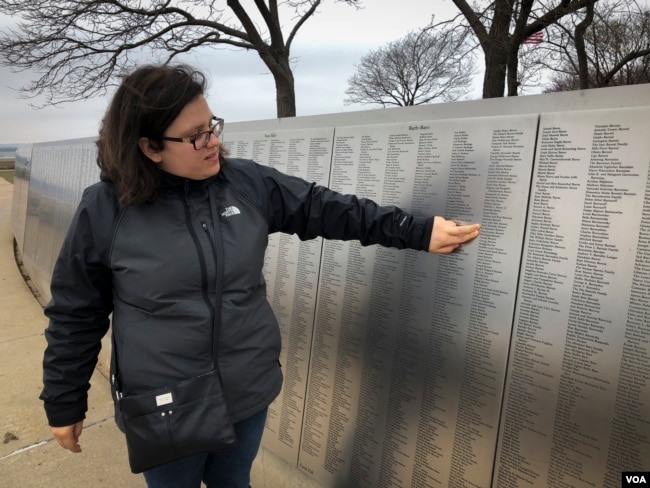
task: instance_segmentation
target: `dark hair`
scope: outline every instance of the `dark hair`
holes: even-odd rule
[[[103,179],[113,182],[117,189],[120,206],[125,206],[154,201],[160,182],[160,177],[155,165],[139,148],[139,137],[149,137],[151,146],[157,150],[163,149],[163,142],[160,138],[186,105],[205,92],[207,85],[205,75],[185,65],[164,65],[160,66],[148,65],[139,68],[124,78],[117,90],[102,120],[97,143],[98,151],[97,163],[101,170]]]

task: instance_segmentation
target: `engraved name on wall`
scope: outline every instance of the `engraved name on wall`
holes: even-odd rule
[[[425,252],[393,250],[376,246],[364,247],[355,242],[324,241],[299,467],[329,486],[379,487],[384,486],[490,486],[507,355],[512,325],[537,122],[537,115],[336,128],[330,188],[368,198],[425,216],[442,215],[453,219],[484,222],[483,237],[453,255],[438,257]]]
[[[524,253],[496,469],[493,486],[534,487],[619,487],[623,470],[650,470],[650,217],[650,139],[648,135],[649,108],[542,115]]]
[[[269,408],[262,445],[296,466],[303,418],[308,365],[311,345],[319,266],[321,256],[322,238],[301,242],[297,237],[284,234],[269,235],[269,242],[265,257],[264,273],[267,284],[267,295],[279,322],[283,346],[280,359],[284,375],[284,383],[282,392]],[[284,131],[271,131],[226,135],[225,142],[231,157],[252,159],[290,175],[300,177],[308,181],[326,185],[329,177],[333,136],[333,128]]]

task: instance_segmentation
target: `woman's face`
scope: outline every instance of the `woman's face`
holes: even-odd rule
[[[140,138],[140,147],[146,155],[164,171],[178,176],[196,180],[202,180],[217,174],[220,169],[219,155],[220,139],[213,133],[206,146],[196,151],[191,143],[171,141],[164,141],[164,148],[160,150],[154,150],[146,138]],[[166,130],[164,136],[176,138],[190,138],[201,132],[208,131],[214,122],[213,115],[204,96],[200,95],[185,106],[176,118]]]

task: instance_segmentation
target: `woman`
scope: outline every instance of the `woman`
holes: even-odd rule
[[[180,486],[248,487],[251,466],[261,440],[267,408],[281,390],[282,376],[278,360],[281,346],[278,325],[267,300],[262,270],[268,234],[280,231],[308,239],[321,236],[446,254],[479,234],[479,225],[460,226],[441,217],[419,218],[393,207],[380,207],[374,202],[340,194],[251,161],[226,158],[220,139],[224,121],[215,117],[205,98],[205,77],[187,66],[145,66],[123,79],[103,119],[97,144],[101,181],[85,190],[54,269],[51,286],[52,298],[45,311],[49,321],[44,362],[44,388],[41,396],[54,437],[63,448],[80,453],[79,440],[87,407],[87,391],[102,339],[112,314],[113,355],[112,368],[121,380],[116,399],[116,422],[123,429],[120,398],[141,394],[207,373],[213,364],[212,333],[218,331],[217,363],[226,403],[238,441],[234,448],[184,457],[144,471],[149,487]]]

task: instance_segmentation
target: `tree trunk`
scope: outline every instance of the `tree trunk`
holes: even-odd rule
[[[488,43],[484,48],[486,55],[486,68],[483,87],[483,98],[504,97],[509,48],[511,41],[509,31],[509,26],[512,16],[513,4],[512,0],[496,0],[494,3],[494,15],[488,36]]]
[[[513,46],[511,51],[509,54],[507,64],[507,88],[508,86],[507,96],[517,96],[520,83],[518,77],[519,45]]]
[[[593,22],[594,14],[594,6],[595,0],[588,0],[586,7],[586,15],[582,22],[581,22],[576,26],[574,35],[575,39],[574,43],[578,60],[578,70],[580,89],[589,89],[588,59],[585,45],[584,36],[587,29]]]
[[[495,98],[504,96],[507,60],[507,52],[502,49],[498,49],[492,46],[487,53],[485,59],[486,68],[483,85],[483,98]]]
[[[284,48],[272,49],[258,52],[260,56],[273,75],[276,89],[276,114],[278,118],[291,117],[296,117],[295,87],[293,75],[290,65],[289,58],[289,49]]]
[[[278,76],[274,75],[276,90],[277,118],[296,117],[296,105],[294,79],[291,70]]]

